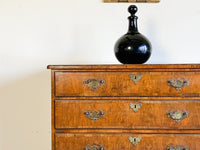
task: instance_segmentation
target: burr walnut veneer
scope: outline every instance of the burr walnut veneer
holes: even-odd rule
[[[50,65],[47,69],[51,69],[52,85],[52,150],[200,150],[200,65],[195,64],[177,65]]]

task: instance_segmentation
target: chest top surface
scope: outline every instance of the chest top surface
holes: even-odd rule
[[[145,64],[129,65],[111,64],[99,64],[97,65],[48,65],[47,68],[53,70],[95,70],[106,70],[110,71],[111,70],[123,70],[132,71],[133,69],[138,70],[136,69],[149,70],[180,70],[185,69],[192,70],[196,70],[200,71],[200,64]]]

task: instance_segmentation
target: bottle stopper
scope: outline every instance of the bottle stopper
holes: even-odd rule
[[[139,17],[135,16],[135,15],[138,10],[137,6],[133,5],[130,5],[128,8],[128,12],[132,15],[128,18],[133,19],[137,19]]]

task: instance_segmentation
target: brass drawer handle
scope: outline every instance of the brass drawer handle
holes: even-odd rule
[[[140,74],[136,75],[130,74],[129,76],[132,81],[136,84],[142,77],[142,75]]]
[[[105,81],[101,79],[88,79],[84,81],[83,80],[84,85],[90,87],[93,91],[98,90],[96,89],[102,85],[104,85]]]
[[[94,122],[101,118],[105,115],[105,112],[104,112],[101,110],[100,109],[98,113],[96,110],[91,111],[89,110],[85,112],[84,111],[85,116],[93,120]]]
[[[129,136],[129,141],[135,146],[141,141],[141,137],[133,137]]]
[[[172,78],[167,81],[169,85],[173,86],[174,87],[178,90],[179,90],[186,85],[189,85],[189,80],[188,80],[184,78],[182,79],[184,80],[178,79],[174,80],[176,79]]]
[[[133,110],[135,113],[141,108],[142,104],[143,103],[138,103],[132,104],[134,103],[129,103],[130,108],[133,109]]]
[[[176,111],[170,110],[172,111],[167,112],[168,117],[173,119],[177,122],[179,122],[190,115],[189,114],[187,111],[183,110],[182,112],[180,111]]]
[[[83,149],[86,150],[105,150],[103,146],[99,144],[98,146],[94,144],[92,146],[88,145]]]
[[[172,145],[166,148],[168,149],[165,150],[190,150],[185,146],[176,146],[176,147]]]

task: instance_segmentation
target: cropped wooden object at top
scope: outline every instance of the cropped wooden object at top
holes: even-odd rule
[[[153,150],[174,150],[178,149],[183,150],[200,150],[200,64],[180,64],[178,65],[172,64],[170,65],[51,65],[47,67],[51,70],[52,82],[52,150],[104,150]]]
[[[159,0],[103,0],[104,2],[113,3],[124,3],[122,2],[129,3],[156,3],[161,1]]]

